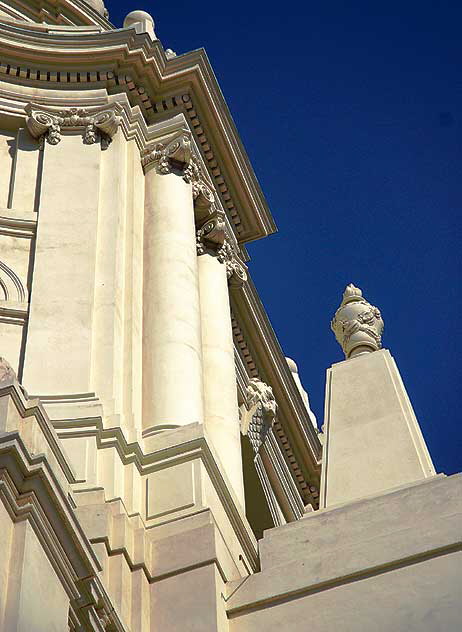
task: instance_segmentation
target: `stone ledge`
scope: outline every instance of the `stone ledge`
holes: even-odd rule
[[[227,611],[229,615],[258,608],[290,598],[329,588],[432,558],[462,550],[462,535],[460,527],[462,523],[462,475],[457,475],[444,479],[439,478],[432,484],[439,489],[429,504],[429,482],[399,491],[395,510],[401,500],[400,513],[387,529],[386,524],[391,515],[389,494],[341,508],[317,513],[298,523],[274,529],[274,538],[269,530],[270,542],[262,552],[263,571],[249,577],[240,589],[240,582],[229,583]],[[439,494],[444,511],[442,515],[434,512],[433,500],[437,500]],[[291,550],[290,561],[284,551],[290,544]],[[309,542],[312,552],[305,551]],[[416,519],[421,527],[416,530]]]

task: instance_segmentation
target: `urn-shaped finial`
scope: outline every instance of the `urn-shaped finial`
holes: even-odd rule
[[[350,358],[360,354],[377,350],[381,348],[381,337],[384,326],[380,311],[363,297],[361,290],[350,283],[344,291],[342,303],[336,312],[331,324],[331,328],[335,335],[345,354],[346,358]]]

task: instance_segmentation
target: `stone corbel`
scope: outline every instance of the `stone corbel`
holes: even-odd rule
[[[242,434],[247,435],[255,453],[258,453],[274,423],[277,411],[277,404],[271,387],[257,378],[252,378],[247,387],[246,397],[247,407],[243,408],[241,419],[241,430]]]
[[[118,128],[121,121],[114,108],[108,108],[93,110],[88,110],[84,108],[70,108],[66,110],[50,110],[30,104],[26,108],[27,117],[26,122],[29,131],[33,137],[40,139],[42,147],[45,140],[52,145],[57,145],[61,140],[61,132],[64,127],[70,130],[83,128],[83,140],[85,144],[93,144],[101,140],[101,149],[106,149],[109,145]]]
[[[149,168],[154,167],[160,175],[165,175],[174,172],[182,174],[186,178],[191,160],[192,153],[190,135],[183,130],[181,133],[169,141],[164,143],[158,143],[153,147],[146,148],[142,153],[141,163],[145,171]]]

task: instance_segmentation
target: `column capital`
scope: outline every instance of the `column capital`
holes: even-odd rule
[[[215,211],[213,216],[208,219],[196,232],[196,241],[197,253],[199,256],[207,253],[216,257],[218,261],[226,266],[227,277],[230,285],[238,287],[247,280],[247,269],[245,265],[238,256],[236,247],[232,242],[227,233],[224,213],[221,211]]]
[[[165,175],[173,172],[182,175],[188,181],[185,175],[188,170],[192,157],[192,150],[190,134],[184,129],[165,140],[143,150],[141,156],[141,162],[145,172],[154,167],[159,175]]]
[[[73,107],[63,110],[52,109],[30,103],[25,108],[27,116],[26,121],[27,127],[32,136],[40,141],[42,146],[45,141],[52,145],[57,145],[61,140],[61,132],[64,127],[70,130],[83,128],[83,142],[91,145],[100,141],[102,149],[106,149],[109,145],[119,126],[121,120],[118,112],[119,105],[109,106],[92,109]]]

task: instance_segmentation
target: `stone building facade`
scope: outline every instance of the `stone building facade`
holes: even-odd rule
[[[0,630],[10,631],[241,632],[288,630],[458,630],[461,622],[461,477],[436,474],[397,368],[389,351],[381,348],[382,316],[353,285],[348,286],[331,326],[347,357],[327,371],[324,431],[319,430],[293,360],[284,357],[249,274],[246,244],[274,232],[275,225],[203,49],[177,56],[156,38],[152,17],[138,10],[128,14],[122,29],[114,29],[102,0],[1,0],[0,5],[0,349]]]

